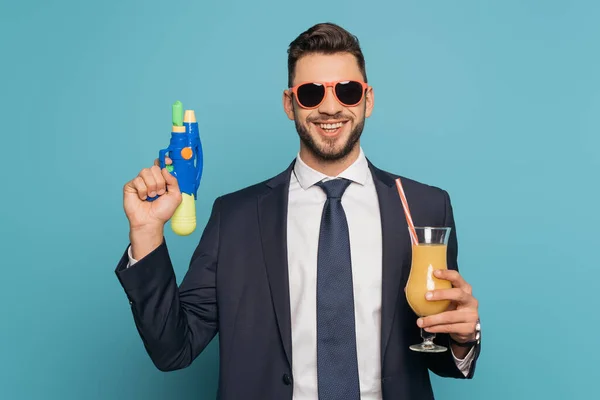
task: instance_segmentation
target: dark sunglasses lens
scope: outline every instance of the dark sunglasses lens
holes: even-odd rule
[[[341,102],[347,105],[355,105],[361,100],[363,92],[363,88],[360,82],[352,81],[347,81],[339,83],[335,86],[336,95]]]
[[[313,107],[317,105],[321,102],[323,98],[325,93],[325,89],[323,85],[310,83],[312,84],[305,84],[300,86],[297,91],[298,101],[301,104],[306,107]]]

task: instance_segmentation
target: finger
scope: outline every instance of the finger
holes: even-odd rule
[[[452,270],[435,270],[434,275],[438,278],[450,281],[453,287],[461,288],[470,294],[472,292],[471,287],[463,278],[458,271]]]
[[[156,182],[156,190],[158,195],[161,195],[165,193],[166,187],[166,183],[164,178],[162,175],[160,168],[157,166],[152,166],[151,171]]]
[[[473,333],[475,328],[473,323],[457,323],[455,324],[450,324],[438,325],[430,327],[423,329],[427,332],[432,333],[450,333],[458,335],[467,336]]]
[[[165,163],[166,165],[170,165],[172,164],[172,160],[168,157],[165,157]],[[160,167],[160,162],[158,158],[157,157],[154,161],[154,165]]]
[[[462,323],[476,323],[478,317],[478,313],[474,310],[454,310],[452,311],[448,311],[433,315],[425,317],[419,318],[417,321],[417,325],[423,328],[435,326],[440,325]]]
[[[152,197],[156,196],[156,192],[157,186],[156,180],[153,175],[152,171],[150,169],[146,168],[141,171],[139,175],[144,181],[145,185],[147,189],[147,195],[151,197]]]
[[[450,300],[455,301],[461,304],[468,304],[473,297],[462,289],[458,288],[452,288],[450,289],[439,289],[427,292],[425,296],[427,300],[432,301],[446,300]]]
[[[130,181],[129,181],[124,185],[123,189],[125,193],[136,193],[137,191],[134,183],[135,179],[134,179]]]
[[[142,200],[145,200],[147,197],[147,188],[141,176],[139,176],[135,178],[131,181],[133,189],[138,193],[138,197]]]

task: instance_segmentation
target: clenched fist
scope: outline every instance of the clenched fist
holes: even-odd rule
[[[130,239],[132,243],[132,249],[134,258],[138,259],[148,254],[151,250],[159,245],[162,240],[164,225],[172,217],[182,200],[182,196],[176,178],[168,172],[166,168],[160,169],[158,159],[155,159],[153,167],[142,169],[135,178],[125,184],[123,190],[123,206],[130,225]],[[160,196],[153,201],[147,201],[147,197],[151,197]],[[172,163],[171,159],[165,158],[166,165]]]

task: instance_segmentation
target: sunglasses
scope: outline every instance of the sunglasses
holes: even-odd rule
[[[289,89],[295,96],[298,103],[302,108],[309,109],[313,109],[319,107],[326,97],[328,87],[332,87],[334,95],[338,102],[347,107],[351,107],[355,106],[361,102],[364,96],[365,92],[369,87],[366,83],[358,81],[353,81],[324,82],[309,82],[299,84]]]

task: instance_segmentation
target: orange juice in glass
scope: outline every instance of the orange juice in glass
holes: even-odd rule
[[[433,275],[434,270],[447,270],[447,245],[451,230],[451,227],[414,227],[417,243],[412,245],[412,262],[406,289],[406,297],[409,305],[419,317],[423,317],[441,313],[447,310],[450,304],[449,300],[430,301],[425,298],[426,292],[441,289],[448,289],[452,287],[450,281],[437,278]],[[410,346],[411,350],[422,352],[444,352],[447,348],[433,343],[435,333],[428,333],[421,329],[422,343]]]

